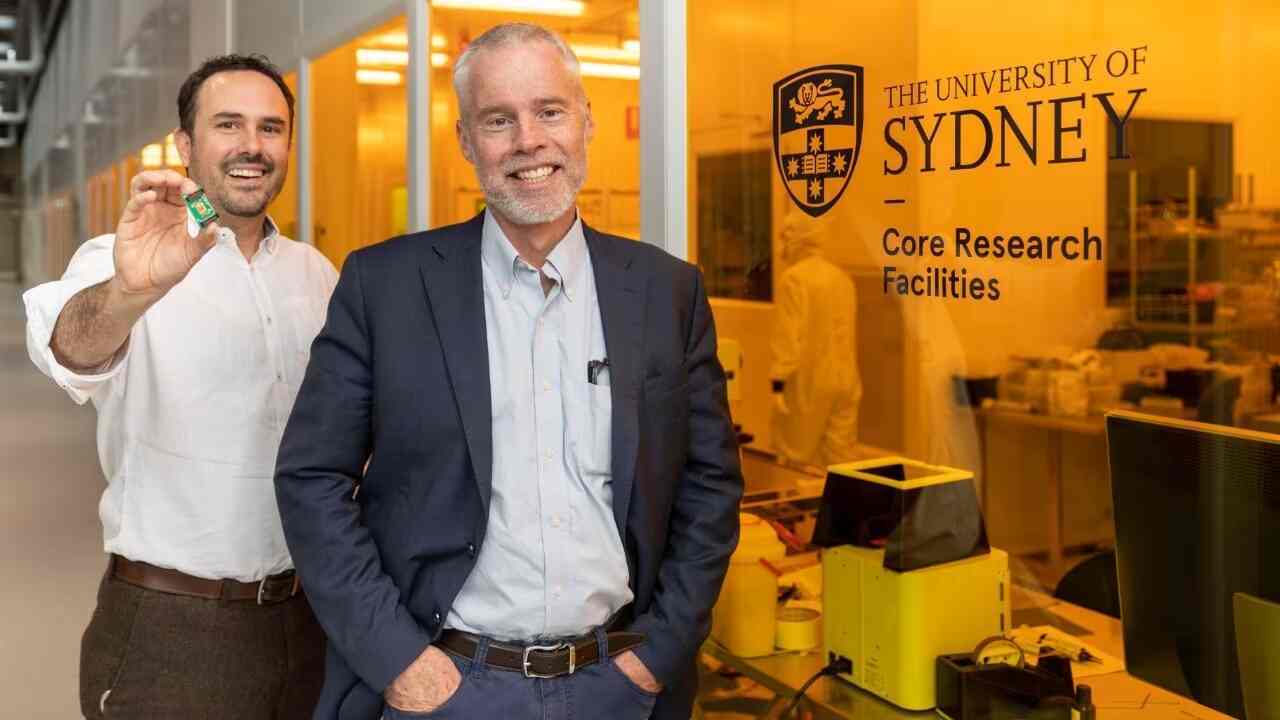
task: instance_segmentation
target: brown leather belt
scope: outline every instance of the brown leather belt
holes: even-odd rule
[[[125,582],[158,592],[210,599],[218,599],[230,601],[253,601],[260,605],[275,604],[289,599],[299,592],[300,586],[296,572],[292,570],[265,578],[259,582],[249,583],[232,580],[213,580],[194,577],[176,570],[162,568],[143,562],[135,561],[113,554],[110,561],[109,575]]]
[[[599,647],[594,633],[557,644],[520,646],[490,641],[485,657],[485,664],[496,669],[519,672],[530,678],[551,678],[570,674],[599,661]],[[437,643],[440,648],[473,661],[479,646],[480,636],[456,630],[445,630]],[[608,656],[612,657],[642,644],[645,638],[643,634],[627,632],[611,632],[606,635]]]

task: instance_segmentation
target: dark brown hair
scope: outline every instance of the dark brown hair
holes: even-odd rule
[[[207,79],[221,72],[240,71],[251,71],[260,73],[273,80],[284,96],[289,110],[289,131],[291,140],[294,121],[294,111],[295,99],[277,67],[265,56],[260,54],[230,54],[213,57],[207,60],[186,79],[180,89],[177,102],[180,128],[189,135],[193,137],[196,100],[199,89]]]

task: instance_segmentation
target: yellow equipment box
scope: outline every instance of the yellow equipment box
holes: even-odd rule
[[[990,547],[970,472],[897,457],[830,465],[813,540],[823,551],[824,643],[829,659],[849,659],[853,672],[838,675],[898,706],[910,710],[926,710],[936,706],[936,658],[941,655],[971,652],[983,639],[1004,632],[1010,625],[1008,594],[1008,555]]]
[[[984,638],[1003,633],[1010,625],[1008,555],[995,547],[988,553],[903,573],[885,567],[885,550],[844,545],[823,550],[824,648],[829,660],[839,656],[851,660],[853,672],[839,676],[899,707],[910,710],[928,710],[936,705],[935,659],[940,655],[972,651]]]

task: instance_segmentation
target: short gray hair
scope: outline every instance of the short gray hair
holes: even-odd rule
[[[569,72],[580,80],[582,71],[577,56],[560,35],[544,27],[530,23],[512,22],[494,26],[470,42],[454,64],[452,80],[455,92],[459,100],[459,113],[462,114],[466,98],[469,65],[476,55],[485,50],[492,50],[513,45],[540,42],[548,43],[559,51]]]

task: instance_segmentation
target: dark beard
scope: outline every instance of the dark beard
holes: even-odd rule
[[[262,214],[283,188],[285,176],[278,177],[275,183],[265,189],[260,201],[256,199],[241,203],[234,199],[224,180],[220,180],[213,187],[197,179],[219,211],[231,216],[245,218],[252,218]],[[228,178],[227,167],[238,164],[254,164],[263,166],[266,174],[273,174],[276,168],[275,164],[262,154],[242,154],[219,164],[213,169],[219,178]],[[187,176],[192,176],[190,167],[187,167]],[[193,141],[191,152],[195,153],[195,145]]]
[[[263,213],[274,197],[278,193],[268,192],[261,202],[254,202],[251,204],[246,204],[233,201],[228,198],[222,203],[223,210],[229,215],[245,218],[250,218],[255,217]]]

